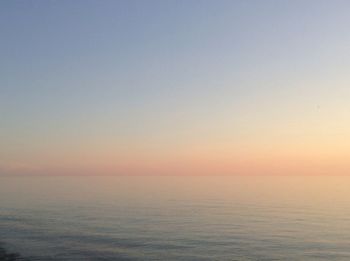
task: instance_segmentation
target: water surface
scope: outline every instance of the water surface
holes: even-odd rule
[[[33,260],[212,260],[350,260],[350,179],[346,177],[239,177],[16,177],[0,177],[0,240],[7,248]]]

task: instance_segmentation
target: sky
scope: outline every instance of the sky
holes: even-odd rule
[[[345,175],[350,173],[350,15],[350,2],[337,0],[269,0],[227,1],[183,0],[67,1],[26,1],[6,0],[0,3],[0,175],[268,175]]]

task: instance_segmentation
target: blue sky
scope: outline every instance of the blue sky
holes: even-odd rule
[[[333,118],[343,123],[325,128],[327,138],[350,124],[343,122],[348,100],[348,76],[350,36],[348,30],[350,5],[348,1],[1,1],[0,6],[1,53],[0,68],[1,166],[5,170],[14,165],[36,166],[40,158],[45,160],[45,155],[58,151],[63,155],[77,147],[92,151],[97,142],[103,151],[105,145],[111,154],[122,154],[127,146],[131,155],[141,149],[160,154],[168,152],[187,150],[193,141],[210,150],[214,143],[224,137],[219,143],[231,144],[238,151],[245,146],[242,140],[256,140],[257,144],[264,143],[276,136],[288,138],[290,125],[311,134],[316,125]],[[256,139],[264,131],[264,140]]]

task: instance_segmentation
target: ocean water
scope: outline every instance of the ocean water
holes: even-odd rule
[[[274,176],[234,177],[151,177],[0,177],[0,241],[5,248],[34,260],[221,260],[350,260],[350,177],[278,177]]]

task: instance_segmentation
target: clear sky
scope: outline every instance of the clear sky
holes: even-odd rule
[[[24,1],[4,0],[0,5],[0,174],[80,175],[103,174],[123,175],[176,174],[182,175],[199,174],[213,175],[258,174],[296,175],[303,174],[350,174],[350,2],[345,0],[235,1],[170,1],[166,0],[152,1],[86,1]]]

